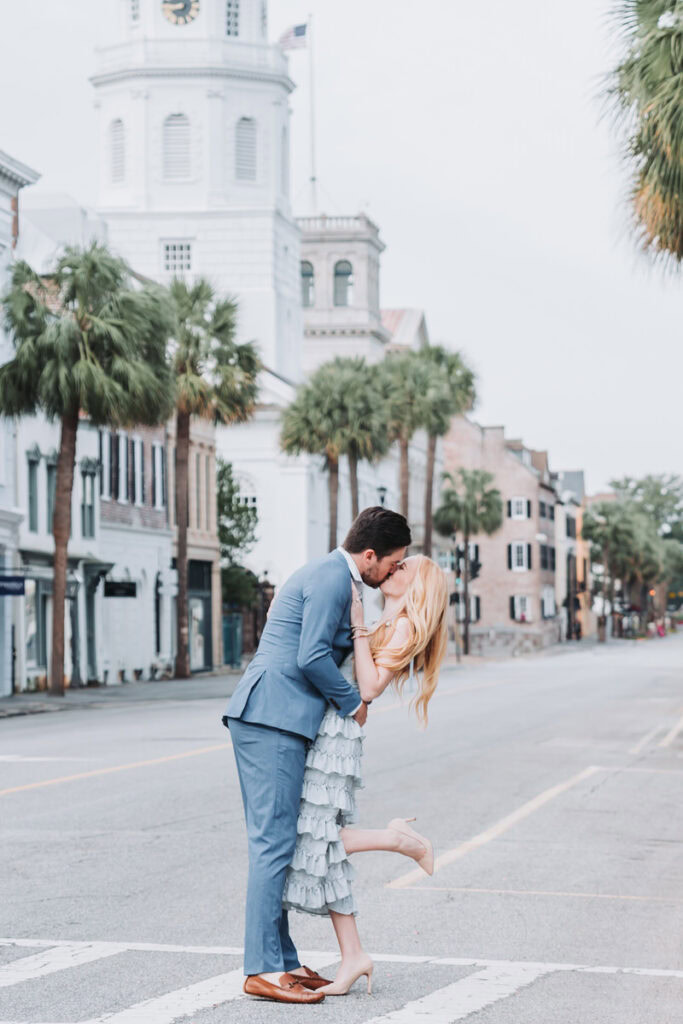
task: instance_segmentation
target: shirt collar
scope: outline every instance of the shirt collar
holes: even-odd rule
[[[338,546],[337,550],[345,559],[349,567],[352,578],[358,583],[362,583],[362,579],[358,568],[352,557],[342,546]]]

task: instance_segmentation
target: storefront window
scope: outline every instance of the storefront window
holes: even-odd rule
[[[25,583],[25,626],[26,648],[26,661],[28,666],[37,666],[38,653],[37,616],[36,591],[36,584],[35,580],[26,578]]]

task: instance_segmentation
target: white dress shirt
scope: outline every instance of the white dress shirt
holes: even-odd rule
[[[357,589],[362,601],[363,592],[362,591],[363,582],[357,565],[351,555],[342,546],[338,546],[337,551],[342,554],[348,564],[352,580],[359,585]],[[361,702],[351,715],[355,715],[362,706],[363,702]]]

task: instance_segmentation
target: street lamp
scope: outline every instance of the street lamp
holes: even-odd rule
[[[383,485],[379,485],[377,488],[377,492],[379,497],[380,505],[384,508],[387,491],[387,487]]]

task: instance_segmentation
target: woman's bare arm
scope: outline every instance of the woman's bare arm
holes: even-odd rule
[[[371,654],[369,637],[357,635],[354,639],[355,672],[361,696],[364,701],[370,701],[381,695],[395,674],[395,670],[376,665]],[[409,636],[409,624],[407,618],[403,617],[397,621],[396,626],[385,650],[399,649],[404,646]],[[351,614],[351,625],[362,625],[362,603],[354,591]]]

